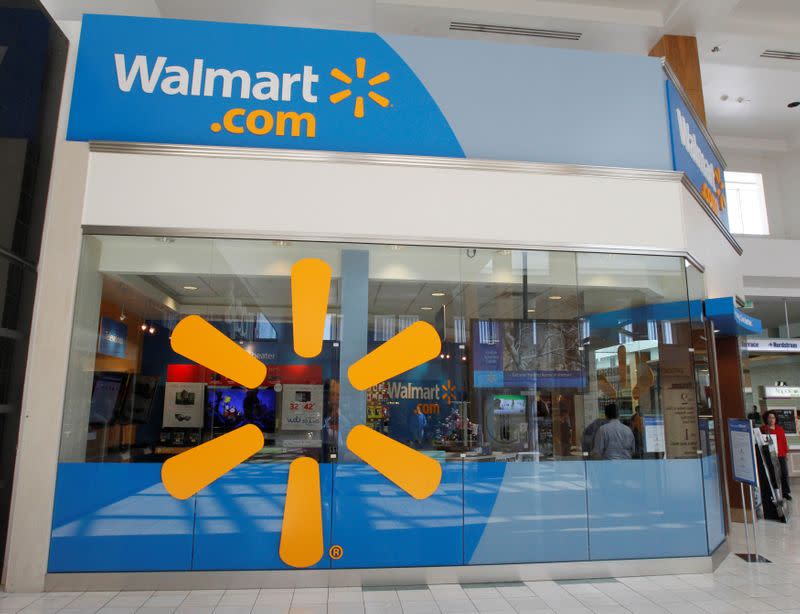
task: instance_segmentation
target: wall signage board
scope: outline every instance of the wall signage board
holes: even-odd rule
[[[320,431],[323,425],[323,386],[319,385],[287,384],[282,386],[281,393],[281,429],[288,430]]]
[[[202,428],[204,421],[205,393],[205,384],[194,382],[167,382],[165,386],[164,409],[162,421],[162,428]]]
[[[760,339],[749,338],[744,341],[742,345],[742,349],[746,349],[751,352],[760,353],[800,353],[800,340],[788,339]]]
[[[763,394],[764,398],[771,399],[800,397],[800,387],[781,386],[777,387],[765,386]]]
[[[85,14],[82,25],[68,131],[68,139],[356,152],[563,163],[671,170],[662,65],[657,58],[477,41],[386,35],[372,33]]]
[[[797,434],[797,423],[796,410],[792,408],[769,408],[770,411],[773,411],[776,415],[777,424],[782,427],[787,435],[793,435]]]
[[[114,318],[106,317],[101,317],[100,333],[98,339],[98,353],[119,358],[125,358],[126,354],[126,345],[128,333],[128,326]]]
[[[756,470],[752,426],[748,420],[740,420],[728,419],[729,439],[730,443],[733,475],[736,481],[752,485],[756,485]]]
[[[722,161],[717,157],[697,122],[672,81],[667,79],[666,84],[674,170],[683,171],[700,195],[728,229],[729,227]]]

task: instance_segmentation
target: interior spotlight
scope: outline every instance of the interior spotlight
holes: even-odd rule
[[[141,329],[142,331],[146,331],[147,329],[148,328],[146,323],[144,321],[141,325]]]
[[[151,335],[155,333],[156,330],[154,326],[151,325],[148,331]]]

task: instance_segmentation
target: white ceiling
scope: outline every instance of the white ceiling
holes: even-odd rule
[[[41,0],[57,20],[78,20],[83,12],[88,12],[360,30],[466,38],[480,38],[532,44],[629,53],[646,54],[662,34],[685,34],[698,36],[708,124],[715,137],[766,140],[778,148],[800,147],[800,108],[787,109],[787,102],[800,99],[800,61],[759,58],[764,49],[800,51],[800,0],[493,0],[317,0]],[[466,21],[486,24],[574,31],[582,34],[579,42],[449,31],[450,21]],[[730,97],[725,103],[719,98],[724,95]]]

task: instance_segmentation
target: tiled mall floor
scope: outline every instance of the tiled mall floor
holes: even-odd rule
[[[630,613],[715,614],[749,612],[791,612],[800,614],[800,520],[799,516],[787,526],[771,522],[760,522],[760,550],[772,560],[772,564],[749,564],[731,554],[714,574],[636,577],[589,581],[554,582],[550,581],[483,585],[439,585],[374,589],[367,588],[227,590],[21,594],[0,594],[0,612],[80,614],[96,613],[109,614],[147,613],[282,614],[397,614],[524,613],[593,614]],[[736,525],[731,551],[744,551],[742,525]]]

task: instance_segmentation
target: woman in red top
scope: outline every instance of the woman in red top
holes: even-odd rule
[[[777,443],[777,452],[781,474],[781,488],[784,498],[791,500],[790,488],[788,478],[788,466],[787,462],[788,448],[788,444],[784,430],[781,426],[777,424],[777,417],[774,411],[767,411],[763,417],[765,424],[761,426],[761,431],[766,434],[773,435]]]

